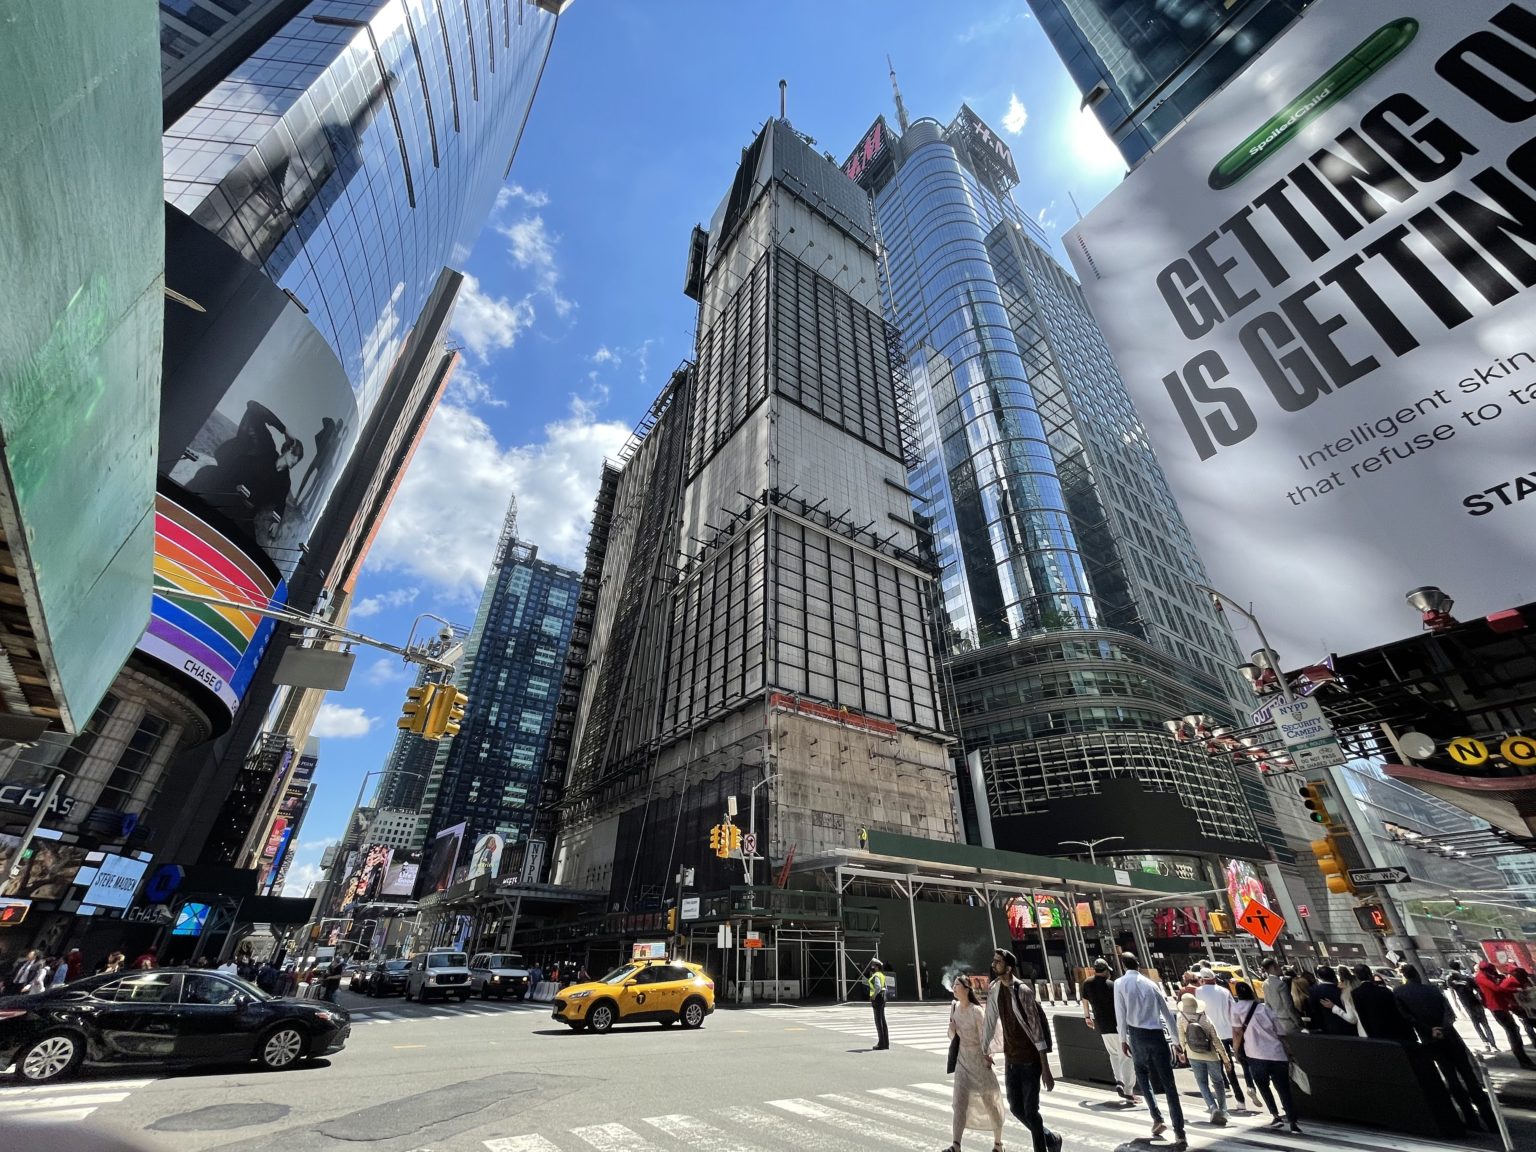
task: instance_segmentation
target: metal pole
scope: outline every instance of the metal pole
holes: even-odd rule
[[[1295,698],[1281,668],[1278,665],[1278,655],[1269,645],[1261,623],[1256,616],[1230,597],[1209,586],[1196,583],[1195,587],[1205,592],[1215,600],[1228,604],[1253,625],[1262,648],[1267,655],[1274,656],[1276,664],[1275,671],[1277,684],[1282,697],[1287,704],[1295,704]]]
[[[993,950],[997,951],[997,941],[994,920],[992,916],[992,909],[990,889],[989,885],[983,884],[982,888],[984,900],[985,915]]]
[[[48,811],[56,798],[66,778],[63,772],[54,773],[46,792],[29,822],[16,849],[7,878],[13,880],[20,875],[24,858],[36,833]]]
[[[915,1000],[921,1002],[923,998],[923,987],[921,973],[921,962],[915,912],[915,885],[909,878],[907,885],[907,892],[909,903],[909,913],[914,953],[914,982],[916,990]]]
[[[1043,919],[1040,914],[1040,905],[1038,901],[1038,890],[1033,888],[1029,891],[1032,906],[1031,913],[1035,922],[1042,954],[1041,961],[1043,972],[1043,978],[1048,984],[1050,980],[1049,955],[1046,938],[1044,934]]]

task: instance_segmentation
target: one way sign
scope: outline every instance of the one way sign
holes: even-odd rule
[[[1405,869],[1396,866],[1373,869],[1350,869],[1348,875],[1351,883],[1357,885],[1390,884],[1403,883],[1410,880],[1410,873]]]

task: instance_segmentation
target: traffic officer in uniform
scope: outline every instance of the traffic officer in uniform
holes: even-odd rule
[[[885,1014],[887,978],[884,973],[882,961],[874,959],[870,962],[868,983],[869,987],[869,998],[873,1009],[877,1038],[873,1050],[889,1050],[889,1040]]]

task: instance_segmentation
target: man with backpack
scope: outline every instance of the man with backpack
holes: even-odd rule
[[[1226,1101],[1226,1077],[1230,1070],[1229,1057],[1215,1026],[1199,1000],[1192,993],[1181,996],[1178,1018],[1178,1042],[1184,1048],[1201,1094],[1210,1114],[1211,1124],[1224,1127],[1228,1121]]]

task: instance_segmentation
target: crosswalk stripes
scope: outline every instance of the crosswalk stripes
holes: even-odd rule
[[[565,1131],[496,1137],[482,1141],[487,1152],[820,1152],[929,1152],[949,1141],[951,1084],[944,1082],[918,1082],[909,1085],[845,1091],[767,1101],[761,1105],[707,1109],[698,1114],[665,1114],[627,1123],[612,1122],[576,1126]],[[1216,1129],[1203,1122],[1203,1109],[1189,1109],[1188,1145],[1196,1152],[1445,1152],[1461,1146],[1322,1124],[1308,1124],[1305,1135],[1276,1132],[1262,1126],[1263,1117],[1234,1117],[1228,1127]],[[1114,1152],[1132,1143],[1160,1147],[1150,1141],[1150,1115],[1143,1109],[1121,1109],[1090,1089],[1062,1084],[1042,1098],[1041,1108],[1048,1126],[1064,1134],[1068,1148]],[[1029,1147],[1029,1137],[1011,1117],[1006,1122],[1005,1143],[1012,1149]],[[974,1133],[971,1140],[985,1142],[985,1133]]]
[[[466,1003],[450,1010],[427,1013],[412,1011],[407,1008],[373,1008],[352,1010],[351,1021],[354,1028],[367,1024],[385,1024],[409,1021],[444,1020],[475,1016],[480,1017],[533,1012],[546,1015],[552,1011],[551,1005],[539,1003],[484,1004]]]
[[[75,1081],[63,1084],[32,1087],[0,1088],[0,1125],[9,1120],[24,1120],[37,1123],[64,1123],[84,1120],[103,1105],[121,1102],[135,1089],[151,1083],[152,1079],[102,1081]]]

